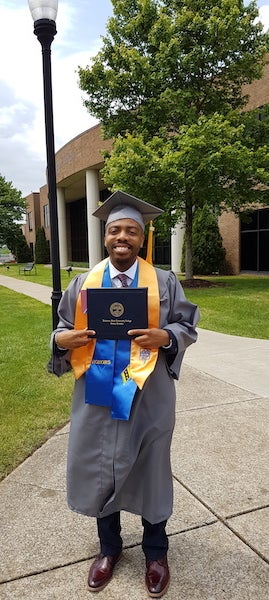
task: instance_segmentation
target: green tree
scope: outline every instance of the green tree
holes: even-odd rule
[[[249,147],[255,149],[264,146],[268,145],[269,139],[269,103],[259,108],[246,112],[242,113],[241,118],[242,123],[244,124],[244,128],[242,138],[243,142]]]
[[[197,275],[209,275],[216,272],[220,272],[223,273],[225,266],[225,250],[222,244],[222,239],[219,230],[217,217],[212,210],[205,203],[202,208],[196,211],[193,221],[193,272]],[[185,256],[183,251],[181,266],[181,271],[185,272]],[[185,243],[184,239],[183,250]]]
[[[163,207],[165,211],[165,218],[160,217],[158,221],[163,230],[172,225],[185,214],[186,246],[185,272],[188,279],[193,276],[192,253],[192,223],[196,211],[205,205],[209,206],[218,215],[225,208],[236,213],[253,202],[269,203],[269,148],[261,145],[254,150],[243,143],[241,139],[244,129],[244,124],[238,125],[236,115],[234,118],[235,124],[223,116],[216,114],[211,117],[201,117],[198,122],[189,126],[182,126],[179,133],[169,138],[156,136],[146,142],[142,134],[121,136],[116,139],[113,152],[107,159],[102,173],[110,188],[121,188],[127,191]]]
[[[7,245],[11,252],[15,252],[16,244],[20,229],[18,222],[21,220],[25,213],[26,207],[26,202],[22,197],[20,191],[13,187],[12,183],[6,181],[5,177],[0,175],[0,245],[5,244]]]
[[[31,250],[27,243],[26,239],[20,227],[18,229],[14,247],[12,251],[15,256],[18,263],[22,263],[27,262],[33,259]]]
[[[46,240],[45,231],[43,227],[38,227],[37,230],[36,234],[35,253],[35,260],[36,264],[48,264],[50,261],[50,254],[48,241]]]
[[[103,46],[88,68],[79,68],[80,86],[87,94],[85,104],[90,112],[101,120],[105,137],[116,138],[111,158],[106,157],[105,180],[110,187],[120,187],[135,194],[140,193],[144,199],[158,203],[173,215],[169,222],[184,213],[186,218],[186,277],[192,277],[192,220],[195,210],[205,201],[219,210],[223,207],[239,210],[240,205],[256,197],[253,189],[259,183],[266,183],[266,169],[268,165],[268,154],[265,147],[260,153],[262,168],[260,173],[257,164],[259,148],[255,148],[255,155],[251,156],[251,148],[239,138],[244,132],[234,112],[243,109],[247,99],[242,94],[242,85],[261,77],[264,57],[268,47],[268,35],[262,32],[262,25],[257,21],[258,13],[256,1],[245,6],[243,0],[112,0],[114,12],[107,25],[107,34],[103,39]],[[216,141],[214,144],[214,127],[216,127]],[[265,192],[262,199],[269,201]]]
[[[91,67],[79,68],[80,87],[88,94],[85,104],[89,111],[102,121],[106,136],[112,137],[126,132],[139,131],[151,136],[164,126],[168,133],[176,131],[181,123],[189,124],[202,115],[210,115],[215,112],[225,113],[244,106],[246,99],[242,97],[242,85],[260,77],[262,73],[263,58],[268,46],[268,36],[262,33],[262,24],[257,22],[258,12],[256,2],[250,2],[247,7],[242,0],[112,0],[114,12],[107,25],[107,35],[103,37],[103,46],[92,62]]]

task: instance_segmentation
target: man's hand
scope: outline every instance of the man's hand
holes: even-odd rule
[[[149,329],[136,329],[128,331],[128,335],[135,336],[135,342],[143,348],[148,349],[156,349],[162,346],[169,345],[169,333],[164,329],[154,328]]]
[[[80,330],[74,330],[76,329],[62,331],[58,332],[55,336],[55,342],[59,348],[68,349],[72,349],[80,347],[85,346],[89,343],[89,336],[94,336],[96,331],[86,329]]]

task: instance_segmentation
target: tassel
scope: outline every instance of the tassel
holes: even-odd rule
[[[147,243],[147,249],[146,262],[147,262],[152,265],[153,263],[153,233],[155,228],[153,226],[153,221],[151,220],[149,224],[148,238]]]

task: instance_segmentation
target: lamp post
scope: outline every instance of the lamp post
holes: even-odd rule
[[[47,170],[47,180],[49,205],[51,240],[51,253],[52,271],[53,289],[51,297],[52,301],[52,317],[53,329],[56,328],[58,321],[57,311],[59,302],[62,296],[61,287],[59,248],[58,219],[55,158],[54,135],[52,95],[51,66],[51,44],[57,32],[55,22],[58,6],[58,0],[28,0],[30,10],[34,23],[34,33],[37,37],[42,47],[43,75],[44,97],[45,128],[46,136]]]

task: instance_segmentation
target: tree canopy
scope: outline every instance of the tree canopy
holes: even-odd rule
[[[183,125],[179,132],[170,138],[154,136],[146,142],[141,134],[133,135],[129,134],[116,138],[113,151],[107,158],[103,172],[103,176],[109,187],[118,187],[143,198],[164,208],[166,216],[158,218],[158,229],[165,231],[185,214],[186,240],[186,278],[192,277],[192,220],[196,210],[201,208],[206,204],[220,214],[224,207],[238,213],[241,209],[254,202],[269,203],[269,147],[260,145],[255,149],[246,145],[243,140],[244,124],[238,125],[238,117],[234,115],[234,124],[223,115],[215,114],[210,117],[202,117],[195,123],[190,126]]]
[[[176,219],[184,213],[186,221],[186,277],[192,277],[192,221],[195,210],[206,204],[218,211],[227,208],[238,212],[242,205],[255,201],[268,201],[269,148],[258,140],[255,131],[255,117],[246,119],[242,112],[247,101],[243,91],[243,85],[261,77],[266,53],[269,47],[268,38],[259,22],[256,1],[246,5],[240,0],[113,0],[114,13],[107,24],[107,35],[103,37],[103,46],[89,67],[79,68],[80,86],[87,94],[85,104],[90,112],[101,120],[105,137],[114,137],[113,152],[105,155],[104,179],[111,189],[121,188],[165,209],[166,217],[158,219],[164,228],[172,226]]]
[[[210,115],[215,112],[225,114],[231,110],[244,107],[246,100],[242,94],[242,86],[260,77],[262,73],[263,58],[268,47],[268,36],[262,32],[262,24],[257,20],[258,10],[255,2],[250,2],[246,7],[241,0],[112,0],[114,12],[107,25],[107,35],[103,37],[103,46],[92,62],[91,67],[79,68],[80,87],[88,94],[85,104],[90,112],[102,121],[106,137],[113,137],[119,134],[136,130],[147,135],[155,134],[162,126],[168,131],[177,131],[180,123],[190,124],[202,115]]]
[[[23,199],[20,191],[13,187],[11,182],[6,181],[5,177],[0,175],[0,245],[6,244],[11,251],[11,252],[15,252],[17,238],[19,234],[20,226],[18,223],[22,218],[26,209],[26,204],[24,199]]]

